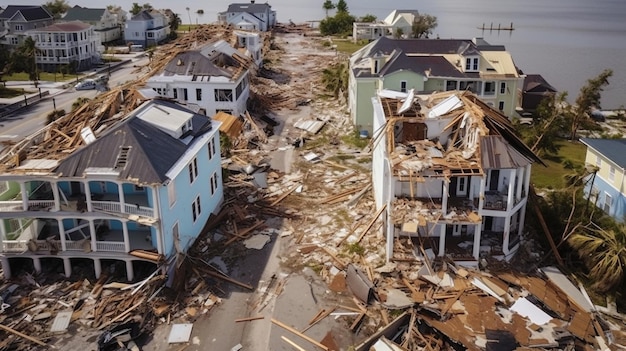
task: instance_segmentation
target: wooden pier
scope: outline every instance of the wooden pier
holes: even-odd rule
[[[512,21],[510,24],[510,26],[506,27],[504,27],[500,24],[497,25],[497,27],[494,27],[493,21],[490,25],[491,26],[486,26],[484,22],[481,27],[476,27],[479,29],[485,31],[483,30],[496,31],[510,31],[514,30],[513,23]]]

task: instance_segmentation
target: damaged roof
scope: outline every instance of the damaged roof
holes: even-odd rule
[[[179,54],[164,67],[163,74],[168,76],[175,75],[187,75],[196,76],[200,75],[205,76],[222,76],[230,78],[232,77],[232,73],[215,65],[209,58],[203,55],[198,51],[188,51]]]

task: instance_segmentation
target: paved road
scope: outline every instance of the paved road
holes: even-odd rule
[[[68,112],[71,110],[71,106],[76,99],[80,97],[85,97],[91,99],[97,96],[100,92],[96,90],[87,90],[77,91],[73,88],[63,90],[51,88],[51,97],[45,98],[34,104],[25,107],[5,117],[0,120],[0,143],[8,141],[18,142],[27,136],[39,130],[45,126],[46,118],[49,113],[56,107],[57,111],[62,109]],[[122,65],[112,72],[109,81],[109,87],[113,87],[123,83],[129,80],[136,79],[138,75],[133,75],[134,65],[142,65],[147,63],[147,57],[140,57]],[[0,144],[0,150],[5,149],[4,145]]]

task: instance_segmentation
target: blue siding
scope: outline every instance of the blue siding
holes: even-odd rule
[[[599,192],[597,197],[596,204],[599,208],[603,209],[606,202],[606,193],[611,197],[611,207],[608,214],[619,222],[624,222],[626,215],[626,196],[618,191],[620,190],[613,187],[607,182],[597,175],[593,183],[593,187],[598,189]],[[585,198],[589,196],[591,185],[591,176],[588,176],[584,190]]]
[[[158,187],[159,201],[161,209],[160,213],[164,240],[164,254],[168,256],[175,252],[173,237],[173,227],[178,221],[179,235],[181,248],[185,250],[193,243],[200,233],[211,213],[217,211],[223,200],[223,195],[220,152],[219,143],[219,132],[215,126],[212,139],[215,144],[215,154],[209,161],[209,147],[205,144],[196,155],[198,167],[198,177],[190,184],[188,167],[184,167],[173,181],[175,188],[176,200],[171,208],[168,198],[168,190],[166,186]],[[194,223],[192,215],[192,204],[196,197],[200,197],[201,212]],[[218,179],[218,186],[215,193],[211,196],[211,176],[216,172]]]

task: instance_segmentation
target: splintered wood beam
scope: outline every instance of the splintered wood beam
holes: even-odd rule
[[[53,131],[60,135],[69,140],[73,139],[72,138],[63,132],[55,128],[51,129],[51,131]]]
[[[277,325],[311,343],[317,347],[325,351],[329,351],[328,347],[327,347],[319,342],[306,335],[287,325],[273,318],[271,320],[272,323]]]
[[[387,208],[387,204],[384,204],[378,211],[372,219],[368,224],[365,229],[358,238],[356,242],[360,242],[365,235],[370,230],[373,225],[377,220],[385,209]]]
[[[4,325],[0,324],[0,328],[8,332],[35,343],[41,346],[48,347],[49,345],[33,337],[29,336],[9,327]]]

